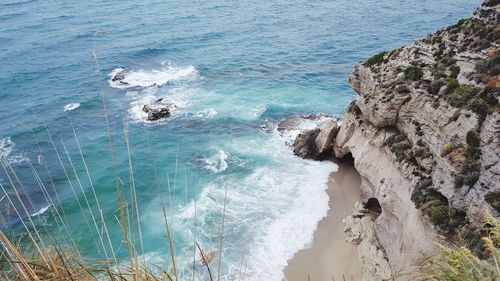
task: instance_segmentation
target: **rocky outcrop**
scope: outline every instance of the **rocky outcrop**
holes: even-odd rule
[[[334,118],[330,118],[325,121],[319,128],[319,133],[314,141],[319,155],[326,155],[330,152],[332,152],[333,146],[333,141],[338,132],[338,121]]]
[[[435,250],[432,244],[442,238],[452,238],[462,232],[470,248],[476,250],[483,224],[482,218],[485,209],[496,216],[500,215],[500,51],[500,2],[495,0],[488,0],[469,18],[405,47],[378,54],[355,66],[349,81],[359,96],[350,104],[340,128],[323,139],[333,139],[333,154],[339,158],[351,154],[362,179],[361,189],[363,202],[373,199],[379,201],[381,212],[375,219],[357,214],[346,219],[346,230],[352,242],[359,244],[360,256],[364,272],[363,280],[415,280],[416,267],[421,259],[433,254]],[[299,151],[322,147],[323,142],[315,142],[323,131],[316,129],[304,133],[296,143]],[[302,157],[308,153],[296,153]]]
[[[147,116],[147,120],[150,121],[155,121],[160,119],[164,119],[170,117],[171,113],[170,111],[173,106],[174,108],[174,105],[170,103],[164,102],[163,99],[159,99],[151,103],[143,105],[142,111],[148,114]]]
[[[374,247],[379,245],[388,259],[393,277],[397,280],[413,280],[414,266],[420,259],[433,253],[433,243],[441,236],[450,237],[464,230],[471,232],[482,228],[482,214],[486,209],[498,217],[500,205],[500,93],[498,86],[500,63],[499,1],[486,1],[470,19],[460,21],[455,25],[428,36],[412,45],[389,52],[383,52],[356,66],[348,81],[359,96],[349,107],[334,143],[334,152],[338,158],[352,153],[356,167],[362,178],[362,194],[364,201],[374,197],[380,202],[382,213],[373,221],[372,226],[376,240],[371,239]],[[377,254],[369,247],[360,247],[361,255],[376,258]],[[362,222],[365,218],[359,218],[358,225],[362,225],[365,232],[370,234],[368,223]],[[362,258],[363,265],[369,267],[373,262]],[[369,280],[386,280],[381,277]]]
[[[128,85],[129,83],[125,81],[126,75],[131,71],[128,69],[123,69],[115,74],[112,78],[113,83],[114,82],[117,82],[123,85]]]
[[[296,155],[305,159],[312,159],[321,160],[331,156],[333,151],[333,141],[338,131],[338,125],[337,120],[335,117],[327,115],[309,115],[307,116],[291,116],[280,122],[277,129],[284,138],[288,139],[287,143],[292,147],[293,151]]]
[[[300,133],[297,137],[293,145],[293,150],[294,154],[302,158],[307,159],[317,159],[319,152],[315,141],[317,137],[318,137],[321,129],[317,128],[312,130],[306,130]]]

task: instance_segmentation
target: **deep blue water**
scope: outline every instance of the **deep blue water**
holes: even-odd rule
[[[190,274],[193,239],[209,249],[209,243],[218,244],[226,185],[227,197],[223,271],[229,280],[244,264],[250,280],[281,280],[285,262],[309,242],[317,222],[326,214],[328,198],[324,191],[329,173],[336,168],[334,164],[306,161],[294,157],[273,128],[279,120],[291,114],[326,113],[340,116],[355,94],[346,81],[355,63],[383,50],[389,50],[409,43],[471,14],[480,0],[410,1],[345,1],[72,1],[0,1],[0,159],[5,169],[0,169],[0,181],[8,196],[0,189],[1,228],[23,232],[22,224],[9,202],[9,197],[25,221],[29,221],[14,193],[13,186],[18,190],[32,219],[42,232],[64,236],[66,232],[52,215],[63,212],[82,254],[98,258],[113,255],[106,241],[107,251],[98,248],[99,240],[86,202],[86,198],[99,226],[100,217],[91,187],[92,181],[118,259],[127,256],[118,219],[119,211],[114,175],[118,175],[125,203],[133,203],[131,173],[136,190],[145,255],[150,262],[164,265],[167,261],[166,235],[159,195],[163,193],[183,274]],[[170,121],[153,123],[144,121],[139,110],[143,103],[161,97],[178,105]],[[119,68],[130,69],[129,88],[110,83],[110,75]],[[91,179],[87,175],[72,129],[78,136]],[[45,194],[62,201],[62,208],[55,208]],[[109,146],[105,115],[108,116],[113,148]],[[128,136],[132,168],[130,169],[125,132]],[[76,109],[64,111],[69,104],[79,104]],[[138,242],[137,229],[131,236]],[[129,218],[134,225],[133,209]]]

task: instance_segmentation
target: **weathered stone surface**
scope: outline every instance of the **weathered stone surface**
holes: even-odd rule
[[[335,137],[338,132],[338,125],[337,120],[332,118],[324,122],[319,129],[320,131],[318,135],[315,139],[315,144],[319,155],[324,155],[332,151],[333,145],[333,141]]]
[[[335,147],[336,155],[341,155],[347,151],[351,152],[355,162],[355,166],[362,178],[361,188],[363,201],[373,197],[378,199],[383,210],[381,215],[373,222],[372,227],[378,238],[378,242],[385,252],[389,260],[393,273],[411,273],[414,269],[413,265],[422,255],[433,253],[433,244],[435,232],[427,224],[411,200],[411,193],[414,183],[406,175],[411,175],[412,170],[397,163],[383,145],[384,141],[392,134],[387,130],[381,130],[369,123],[356,121],[354,114],[348,112],[337,136]],[[359,255],[371,255],[369,251],[365,253]]]
[[[362,281],[384,281],[393,280],[392,271],[386,256],[378,241],[374,231],[374,223],[369,216],[352,215],[347,217],[343,221],[345,226],[344,229],[347,235],[346,241],[358,246],[359,258],[361,263],[362,271]],[[362,207],[355,214],[364,214]]]

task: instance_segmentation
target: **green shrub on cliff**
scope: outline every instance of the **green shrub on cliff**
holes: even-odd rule
[[[477,181],[479,179],[481,167],[480,160],[481,155],[480,144],[480,138],[477,132],[472,130],[467,133],[466,140],[467,145],[465,152],[465,160],[463,164],[460,172],[455,178],[455,186],[458,187],[465,185],[472,187]]]
[[[379,64],[384,61],[384,56],[388,53],[384,51],[385,52],[381,52],[369,58],[366,62],[366,63],[368,66],[372,66],[378,64]]]
[[[455,65],[456,66],[451,66],[450,69],[450,77],[457,79],[455,78],[457,78],[459,73],[460,73],[460,67],[459,67]]]
[[[427,216],[432,223],[442,232],[449,233],[456,231],[457,228],[467,223],[467,218],[464,212],[449,206],[448,199],[433,187],[431,178],[422,178],[416,185],[412,194],[411,199],[415,204],[416,207],[421,210],[423,214]]]
[[[500,192],[488,192],[484,197],[485,201],[494,209],[498,212],[500,212]]]
[[[476,64],[475,69],[478,73],[483,74],[489,76],[494,76],[500,74],[500,52],[499,54],[497,49],[497,54],[485,60],[482,60]]]
[[[468,85],[458,85],[453,91],[449,97],[449,103],[453,106],[458,107],[462,107],[464,106],[477,94],[478,90],[476,87]]]
[[[446,89],[446,93],[452,93],[455,89],[459,87],[460,85],[456,79],[452,79],[448,81],[446,87],[447,85]]]
[[[469,131],[466,136],[466,142],[469,146],[474,147],[479,147],[480,145],[480,138],[477,132],[475,131]]]
[[[422,69],[417,66],[411,65],[412,66],[408,66],[404,71],[405,76],[407,79],[414,80],[419,80],[423,77],[423,73]]]

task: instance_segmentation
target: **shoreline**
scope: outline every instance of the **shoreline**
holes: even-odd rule
[[[354,212],[353,204],[361,199],[360,185],[361,181],[360,176],[354,167],[352,160],[335,163],[338,165],[338,171],[330,173],[328,187],[326,191],[329,197],[329,208],[326,216],[319,222],[310,245],[298,251],[288,263],[284,270],[284,280],[292,281],[305,280],[358,280],[361,275],[361,271],[357,246],[350,244],[345,241],[346,235],[343,231],[344,227],[342,219]]]

